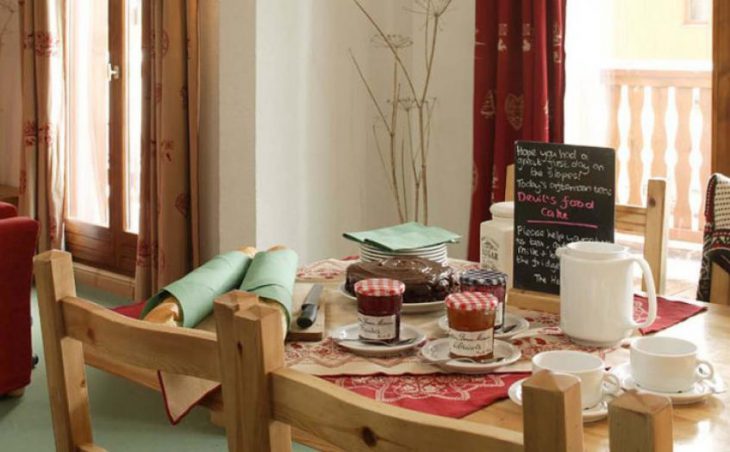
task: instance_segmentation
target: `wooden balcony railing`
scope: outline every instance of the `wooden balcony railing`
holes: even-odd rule
[[[618,151],[617,174],[618,202],[643,205],[648,177],[667,177],[670,199],[670,238],[700,242],[704,223],[704,193],[710,173],[711,101],[711,71],[610,69],[603,72],[603,82],[608,86],[608,144]]]

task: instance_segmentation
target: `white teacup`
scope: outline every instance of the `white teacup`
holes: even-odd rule
[[[582,408],[587,409],[595,406],[602,401],[606,394],[616,395],[620,390],[620,383],[617,377],[607,372],[603,362],[600,358],[585,352],[564,350],[542,352],[532,357],[532,372],[536,373],[542,370],[547,370],[557,373],[574,375],[581,380],[581,394]],[[609,383],[604,386],[604,382]]]
[[[698,350],[695,344],[687,340],[673,337],[651,336],[636,339],[631,345],[630,352],[630,359],[632,375],[637,384],[643,388],[654,391],[667,393],[685,391],[691,389],[696,382],[714,378],[714,368],[710,363],[697,357]]]

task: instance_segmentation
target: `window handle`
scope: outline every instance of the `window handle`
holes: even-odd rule
[[[107,67],[107,75],[108,81],[114,80],[118,80],[120,77],[120,69],[118,65],[112,65],[110,62]]]

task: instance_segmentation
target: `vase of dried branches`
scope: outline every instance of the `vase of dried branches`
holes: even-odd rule
[[[423,15],[424,62],[416,68],[409,68],[403,63],[403,50],[413,45],[413,39],[408,36],[386,33],[359,0],[352,0],[376,31],[371,43],[389,51],[392,57],[392,67],[386,69],[393,74],[391,88],[385,101],[378,99],[354,54],[349,52],[355,68],[377,112],[372,128],[376,149],[387,178],[400,221],[419,221],[428,225],[429,217],[429,197],[428,160],[432,120],[437,101],[430,92],[439,34],[443,23],[443,18],[453,0],[414,0],[414,4],[409,13]],[[422,74],[415,73],[422,69]],[[422,81],[417,85],[416,80]]]

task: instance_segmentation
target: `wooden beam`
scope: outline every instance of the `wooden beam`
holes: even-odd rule
[[[216,299],[214,305],[218,343],[218,349],[221,374],[223,405],[223,412],[213,411],[210,418],[214,423],[223,425],[226,429],[229,451],[235,451],[244,450],[245,440],[245,433],[240,420],[245,418],[242,409],[244,401],[240,399],[245,383],[242,377],[243,370],[237,366],[239,361],[234,323],[234,315],[241,310],[246,309],[258,303],[258,299],[256,295],[238,291],[233,291]]]
[[[644,236],[643,254],[652,271],[656,293],[661,294],[665,293],[666,278],[668,228],[668,205],[666,197],[666,179],[651,178],[648,182],[646,217]],[[642,281],[642,289],[646,291],[646,284]]]
[[[635,391],[628,391],[609,404],[609,428],[610,448],[611,452],[635,451],[656,452],[667,452],[672,451],[673,444],[672,427],[672,403],[667,397],[648,394],[640,394]]]
[[[97,350],[108,355],[112,359],[138,367],[164,371],[218,381],[220,377],[216,337],[214,333],[192,329],[155,324],[125,317],[106,308],[75,297],[66,297],[60,302],[67,335],[84,343],[90,344]],[[180,350],[185,350],[188,359],[180,360]],[[145,343],[145,348],[138,347],[139,343]]]
[[[240,402],[242,438],[242,451],[278,451],[285,452],[291,450],[291,431],[290,426],[275,419],[273,415],[272,392],[273,384],[271,378],[273,372],[284,368],[284,349],[282,325],[280,311],[275,308],[259,304],[242,311],[237,312],[233,323],[234,339],[236,350],[236,368],[241,373],[237,376],[240,390]],[[310,409],[320,404],[317,399],[309,398],[308,403]]]
[[[566,374],[554,374],[548,371],[540,371],[529,378],[522,384],[523,402],[524,443],[526,452],[579,452],[583,450],[583,425],[580,381],[577,377]]]
[[[522,450],[522,435],[518,432],[497,427],[441,417],[395,407],[370,399],[334,385],[317,377],[282,367],[271,375],[274,415],[276,419],[309,432],[326,441],[348,451],[389,450],[443,451],[462,452],[482,450],[497,450],[505,452]]]
[[[34,258],[34,269],[38,299],[49,395],[56,450],[63,452],[71,452],[76,450],[78,445],[93,444],[82,343],[66,336],[60,302],[64,297],[72,297],[76,295],[71,254],[53,249]]]
[[[730,275],[719,265],[712,262],[711,275],[710,302],[719,304],[730,305]]]
[[[512,288],[508,290],[507,300],[508,304],[521,309],[530,310],[559,314],[560,312],[560,299],[559,295],[530,291]]]

